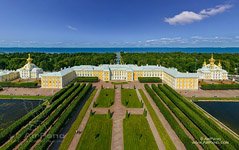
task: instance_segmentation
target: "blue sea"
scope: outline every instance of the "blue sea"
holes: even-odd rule
[[[133,47],[129,48],[32,48],[16,47],[6,48],[0,47],[0,53],[8,53],[21,52],[19,53],[26,52],[33,52],[52,53],[74,53],[87,52],[92,53],[90,52],[101,53],[110,53],[121,52],[132,53],[157,52],[161,52],[159,53],[166,52],[176,52],[195,53],[239,53],[239,47],[227,48],[214,48],[216,47],[211,48],[207,47],[197,48],[168,48],[170,47],[151,48],[141,47],[143,48],[138,47],[134,48]]]

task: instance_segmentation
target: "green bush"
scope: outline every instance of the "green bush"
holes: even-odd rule
[[[0,91],[4,90],[2,89],[4,88],[0,86]]]
[[[160,91],[158,89],[155,85],[152,85],[153,88],[158,95],[158,96],[154,93],[152,89],[146,84],[145,83],[145,88],[153,100],[160,110],[163,115],[177,135],[183,143],[187,149],[193,150],[198,148],[191,142],[193,142],[186,134],[179,124],[169,111],[164,105],[162,101],[158,98],[160,97],[171,110],[178,118],[184,125],[188,130],[194,137],[196,140],[200,141],[201,136],[202,137],[205,137],[201,131],[182,113],[179,109],[175,107],[173,103]],[[207,143],[206,145],[205,143],[204,148],[207,149],[208,147]]]
[[[25,125],[41,112],[45,109],[45,105],[42,104],[38,106],[28,113],[21,118],[16,121],[11,125],[0,133],[0,147],[3,144],[12,136]]]
[[[194,122],[194,124],[198,126],[203,133],[209,137],[214,137],[219,138],[223,141],[227,141],[231,143],[231,141],[227,139],[226,139],[219,133],[213,128],[202,118],[201,117],[200,113],[197,113],[194,111],[189,107],[181,100],[171,92],[173,90],[168,90],[165,86],[161,86],[159,85],[160,88],[172,101],[188,118]],[[221,149],[236,149],[234,144],[232,142],[232,145],[228,144],[221,144],[216,141],[217,142],[216,145]]]
[[[222,128],[212,120],[212,118],[206,116],[203,111],[197,108],[194,104],[189,101],[184,97],[178,93],[170,87],[167,85],[164,86],[169,90],[181,101],[187,105],[187,107],[191,108],[194,112],[198,114],[206,123],[207,124],[212,128],[215,130],[222,136],[230,143],[235,147],[238,149],[239,149],[239,140],[237,139],[226,130],[223,128]]]
[[[142,83],[160,83],[163,81],[158,77],[138,77],[139,82]]]
[[[69,118],[74,110],[77,108],[86,95],[91,89],[92,88],[92,84],[88,84],[83,90],[84,91],[80,92],[79,96],[71,102],[70,106],[68,107],[67,108],[58,119],[56,123],[52,126],[47,135],[36,145],[35,149],[38,150],[47,149],[51,141],[57,138],[57,137],[51,135],[55,135],[59,133],[61,129]]]
[[[78,77],[77,76],[76,81],[81,82],[98,82],[99,81],[98,77]]]
[[[203,84],[202,86],[201,84],[201,89],[206,90],[238,90],[239,88],[239,84]]]
[[[3,87],[17,87],[30,88],[34,88],[38,87],[38,83],[36,82],[0,82],[0,86]]]

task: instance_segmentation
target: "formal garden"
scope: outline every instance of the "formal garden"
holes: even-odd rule
[[[52,145],[61,150],[69,149],[75,147],[74,149],[96,149],[101,150],[112,149],[116,141],[116,145],[122,139],[122,147],[127,150],[135,149],[140,150],[148,149],[152,150],[161,148],[160,143],[157,138],[160,138],[165,149],[175,150],[179,148],[176,142],[181,142],[183,146],[181,148],[196,150],[197,149],[239,149],[239,140],[230,132],[226,128],[222,128],[217,122],[207,115],[192,102],[178,93],[166,84],[144,84],[144,88],[140,89],[133,88],[133,84],[130,89],[117,84],[112,88],[104,88],[100,85],[96,88],[92,82],[99,79],[87,78],[87,82],[82,82],[83,78],[72,81],[69,85],[50,97],[43,97],[44,101],[4,130],[0,130],[0,149],[6,150],[17,149],[23,150],[34,149],[40,150],[45,149],[52,149]],[[209,137],[218,137],[223,141],[227,141],[231,144],[221,144]],[[203,144],[204,139],[209,139],[210,144]],[[64,133],[64,138],[57,137]],[[193,143],[198,141],[200,145]],[[175,135],[171,133],[173,131]]]

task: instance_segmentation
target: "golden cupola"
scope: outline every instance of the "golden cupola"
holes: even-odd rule
[[[27,61],[29,65],[31,63],[33,59],[31,57],[29,53],[28,56],[28,58]]]
[[[206,60],[204,59],[203,67],[204,67],[208,64],[206,64]]]
[[[221,68],[222,68],[221,64],[221,60],[219,60],[218,67]]]
[[[210,66],[211,68],[214,67],[215,59],[214,60],[213,55],[212,53],[210,60],[209,58]]]

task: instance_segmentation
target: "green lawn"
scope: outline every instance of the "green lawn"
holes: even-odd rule
[[[142,108],[142,104],[139,100],[136,92],[135,89],[122,89],[121,92],[121,101],[123,105],[129,108]]]
[[[19,95],[0,95],[0,99],[12,99],[17,100],[15,99],[20,100],[44,100],[48,98],[50,98],[50,96],[27,96],[23,95],[25,96]]]
[[[85,129],[84,130],[81,137],[79,142],[77,146],[77,150],[110,150],[111,148],[112,129],[112,119],[109,119],[105,116],[107,115],[94,115],[90,117]]]
[[[96,103],[94,107],[111,107],[109,106],[113,105],[115,96],[115,90],[113,89],[101,89],[100,93],[96,101]]]
[[[61,143],[60,148],[59,146],[59,150],[64,150],[68,149],[69,146],[75,134],[76,129],[77,130],[81,123],[86,113],[86,112],[88,109],[97,91],[98,90],[94,90],[90,97],[89,98],[85,103],[83,107],[78,115],[78,116],[67,133],[65,137]]]
[[[157,150],[158,148],[153,135],[146,118],[142,115],[130,115],[129,118],[125,118],[123,122],[124,143],[124,149],[127,150]]]

